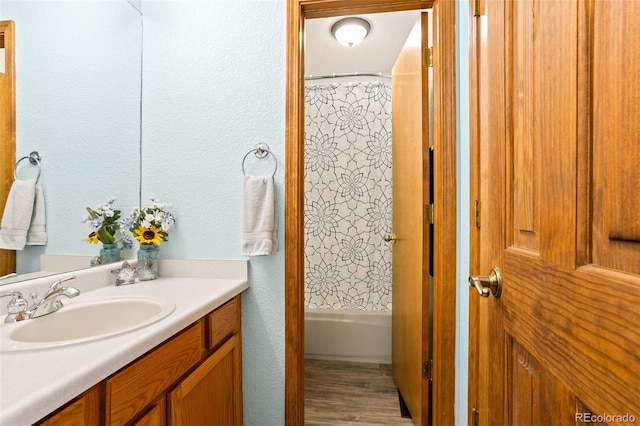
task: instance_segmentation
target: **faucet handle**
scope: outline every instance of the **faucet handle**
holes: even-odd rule
[[[10,291],[6,291],[0,292],[0,297],[11,297],[11,299],[7,306],[7,310],[8,314],[4,322],[14,322],[16,317],[23,314],[27,311],[28,306],[28,302],[24,298],[21,292],[12,290]]]
[[[47,298],[51,293],[60,288],[61,284],[68,281],[72,280],[76,278],[76,277],[72,275],[59,280],[58,280],[51,284],[44,296],[44,298]]]
[[[76,278],[76,277],[72,275],[67,277],[66,277],[55,282],[51,285],[51,289],[54,289],[61,285],[64,281],[65,282],[72,280]]]
[[[12,299],[7,306],[8,313],[13,314],[20,314],[26,312],[28,306],[28,302],[23,298],[21,294],[19,296]]]

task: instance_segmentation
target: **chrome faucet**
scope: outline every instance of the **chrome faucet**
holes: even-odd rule
[[[55,312],[63,307],[60,297],[65,296],[69,298],[75,297],[79,295],[80,291],[73,287],[61,287],[62,283],[76,278],[74,276],[70,276],[57,281],[52,284],[43,297],[43,299],[36,305],[31,318],[35,318]]]
[[[12,291],[0,292],[0,297],[9,296],[12,298],[7,307],[8,313],[5,319],[5,323],[9,323],[24,320],[35,318],[55,312],[63,307],[62,301],[59,299],[63,296],[70,298],[78,296],[81,292],[73,287],[62,287],[62,283],[76,278],[73,276],[69,276],[60,280],[54,282],[47,291],[41,301],[30,306],[19,291]],[[38,295],[32,292],[31,297],[34,301]]]

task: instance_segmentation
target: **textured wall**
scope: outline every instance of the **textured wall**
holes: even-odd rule
[[[470,191],[469,126],[469,80],[468,76],[469,64],[468,55],[470,43],[468,22],[470,22],[469,3],[465,0],[456,0],[456,72],[457,98],[456,102],[457,142],[457,231],[456,242],[457,250],[456,257],[457,261],[456,272],[458,286],[456,294],[456,319],[455,402],[455,425],[468,425],[468,350],[469,322],[469,299],[468,278],[470,265],[469,256],[469,233]]]
[[[240,258],[239,227],[240,158],[257,142],[268,142],[282,164],[284,160],[285,0],[144,1],[142,6],[145,14],[144,162],[143,197],[155,195],[173,204],[179,221],[170,236],[170,242],[162,246],[162,256],[180,258]],[[130,199],[137,199],[136,167],[124,165],[129,160],[137,162],[136,145],[132,142],[119,149],[113,145],[124,138],[115,134],[117,129],[136,127],[127,120],[130,108],[119,108],[122,116],[116,127],[108,121],[75,123],[77,133],[59,133],[57,116],[44,110],[45,105],[61,112],[73,106],[60,104],[65,97],[51,95],[43,99],[26,100],[24,90],[42,91],[48,85],[56,87],[51,76],[44,76],[44,83],[32,87],[25,76],[22,62],[32,55],[23,47],[17,58],[18,76],[18,154],[46,145],[44,179],[48,207],[58,205],[66,208],[60,215],[70,222],[58,225],[50,216],[50,236],[68,237],[69,250],[92,248],[78,243],[76,233],[85,232],[72,201],[95,203],[111,195],[130,194]],[[272,257],[252,259],[250,265],[251,288],[243,296],[245,425],[284,425],[284,309],[283,292],[284,270],[282,250]],[[468,272],[468,171],[462,166],[459,170],[458,207],[458,282],[456,388],[456,424],[466,424],[467,343],[468,301],[466,276]],[[457,70],[458,92],[458,162],[463,165],[468,164],[468,8],[466,0],[455,0],[458,7]],[[105,174],[94,162],[112,152],[117,152],[113,165],[128,171],[119,185],[120,193],[102,192],[96,184]],[[15,19],[9,4],[33,5],[37,2],[0,0],[0,18]],[[54,192],[54,176],[71,175],[73,184],[61,186],[66,190],[59,199]],[[112,95],[119,86],[136,84],[135,75],[130,79],[120,80],[101,100],[110,103],[120,100]],[[139,22],[120,19],[120,35],[139,33]],[[283,210],[283,166],[276,176],[281,227]],[[68,151],[73,146],[83,147],[68,166],[55,166],[54,155],[69,161]],[[137,66],[134,61],[113,60],[120,47],[103,68]],[[89,150],[88,143],[96,140],[102,143],[100,151]],[[86,97],[80,106],[93,112],[91,99]],[[26,27],[22,19],[17,19],[17,37]],[[65,73],[71,73],[75,64],[65,59]],[[19,110],[29,102],[32,112]],[[61,149],[52,145],[54,140],[63,142]],[[136,42],[130,42],[124,45],[134,49]]]
[[[140,71],[141,18],[139,13],[125,1],[31,1],[1,0],[0,19],[15,21],[16,41],[16,153],[19,158],[36,149],[42,155],[42,171],[40,181],[45,195],[48,241],[46,246],[28,246],[17,252],[18,273],[39,270],[39,255],[45,252],[49,254],[97,255],[100,247],[81,241],[91,230],[80,220],[86,212],[85,207],[95,207],[113,197],[117,198],[115,206],[126,211],[138,203]],[[19,169],[19,179],[35,178],[34,166]]]
[[[384,235],[391,233],[391,162],[391,87],[389,83],[376,82],[352,83],[308,85],[305,91],[305,307],[317,309],[370,310],[391,310],[391,245],[383,240]]]
[[[177,223],[161,248],[163,257],[227,259],[240,258],[241,161],[246,152],[259,142],[267,143],[279,161],[279,170],[275,177],[278,203],[280,249],[274,256],[251,258],[249,270],[250,289],[243,294],[243,352],[245,425],[284,425],[284,263],[283,252],[284,182],[285,6],[285,0],[237,1],[144,1],[143,3],[144,25],[143,179],[142,188],[143,199],[154,196],[173,205]],[[247,172],[255,174],[270,173],[273,162],[247,158]]]

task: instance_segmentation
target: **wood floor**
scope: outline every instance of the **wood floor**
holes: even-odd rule
[[[305,359],[305,425],[329,425],[334,426],[360,424],[369,426],[378,425],[414,425],[412,420],[401,417],[397,391],[391,375],[391,366],[383,364],[359,363],[336,361]]]

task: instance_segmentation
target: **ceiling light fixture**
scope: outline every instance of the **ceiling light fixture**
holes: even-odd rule
[[[363,41],[370,31],[371,27],[368,21],[361,18],[350,17],[342,19],[334,23],[331,28],[331,32],[338,42],[343,45],[348,47],[352,47],[357,45]]]

